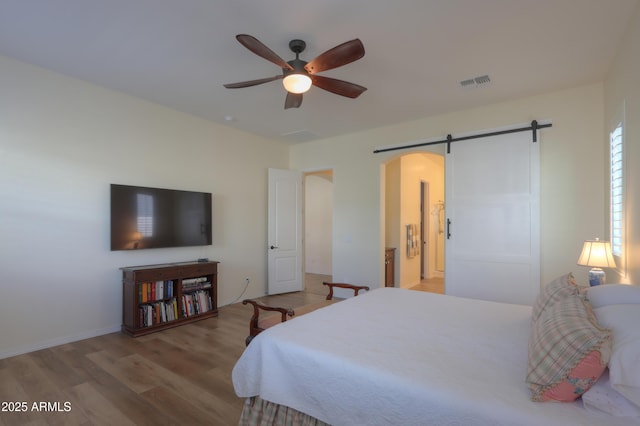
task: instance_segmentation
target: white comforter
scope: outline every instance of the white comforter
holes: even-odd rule
[[[581,403],[532,403],[525,380],[531,307],[483,301],[392,288],[382,288],[363,294],[272,327],[255,338],[242,355],[233,370],[233,384],[239,397],[259,396],[266,400],[291,407],[334,425],[603,425],[629,424],[623,419],[586,412]]]

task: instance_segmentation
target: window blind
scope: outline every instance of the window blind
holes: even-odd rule
[[[623,128],[622,123],[618,123],[614,130],[610,134],[610,180],[611,184],[610,193],[610,200],[611,218],[610,222],[611,230],[611,243],[613,256],[622,257],[624,242],[624,171]]]

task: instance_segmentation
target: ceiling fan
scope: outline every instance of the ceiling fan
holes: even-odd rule
[[[287,62],[254,37],[246,34],[239,34],[235,38],[250,51],[282,68],[282,74],[271,77],[223,85],[227,88],[243,88],[257,85],[281,79],[287,92],[284,109],[301,107],[303,94],[313,85],[320,88],[339,95],[351,98],[356,98],[368,89],[362,86],[342,80],[317,75],[317,73],[339,67],[355,61],[363,57],[365,52],[363,44],[358,38],[341,44],[321,54],[309,62],[299,59],[299,54],[304,51],[306,44],[303,40],[296,39],[289,42],[289,49],[297,55],[295,59]]]

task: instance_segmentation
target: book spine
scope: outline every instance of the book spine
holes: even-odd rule
[[[162,281],[156,281],[154,284],[154,300],[161,300],[162,298],[161,293],[162,295]]]

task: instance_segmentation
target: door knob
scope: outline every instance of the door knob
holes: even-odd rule
[[[272,249],[276,249],[279,247],[272,245],[271,244],[270,249],[274,250]]]

